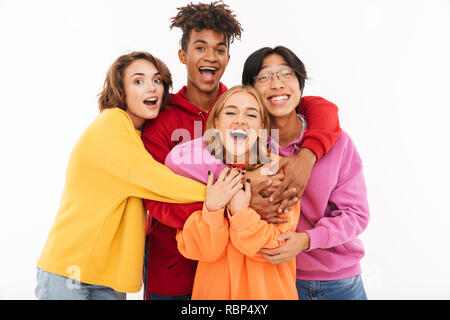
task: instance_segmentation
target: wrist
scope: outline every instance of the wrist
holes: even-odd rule
[[[315,153],[311,150],[307,148],[301,148],[300,151],[297,156],[297,159],[304,159],[307,163],[311,165],[311,167],[314,166],[315,162],[317,161],[317,157]]]
[[[301,232],[297,234],[300,239],[301,247],[301,251],[308,250],[310,247],[310,238],[308,233],[304,232]]]
[[[224,209],[224,207],[218,207],[217,205],[213,205],[209,204],[206,202],[205,201],[204,205],[207,211],[210,212],[216,212],[222,209]]]

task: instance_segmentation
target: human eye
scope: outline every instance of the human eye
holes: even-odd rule
[[[200,46],[196,47],[196,51],[197,50],[202,52],[206,50],[204,47]]]
[[[226,52],[226,50],[219,48],[221,49],[217,49],[217,52],[220,54],[225,54]]]
[[[269,80],[270,78],[270,74],[262,74],[256,77],[257,81],[261,82],[265,82]]]
[[[283,70],[280,72],[281,76],[285,77],[289,77],[293,76],[294,73],[292,69],[285,69],[287,70]]]
[[[143,84],[143,80],[141,79],[135,79],[134,82],[136,85],[140,85]]]
[[[153,81],[155,84],[161,84],[162,82],[161,78],[154,78]]]
[[[256,114],[252,113],[247,115],[252,118],[256,118],[259,116]]]

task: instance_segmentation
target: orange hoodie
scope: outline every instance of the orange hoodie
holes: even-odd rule
[[[179,230],[176,237],[179,251],[187,258],[199,261],[195,277],[192,295],[192,300],[298,300],[296,285],[296,271],[295,258],[283,264],[271,264],[257,252],[262,248],[276,248],[284,243],[276,238],[287,231],[295,231],[298,222],[300,211],[300,201],[292,208],[292,210],[281,216],[290,218],[288,222],[276,226],[261,220],[259,215],[252,209],[246,206],[232,216],[223,209],[216,212],[209,212],[204,204],[203,210],[194,212],[185,223],[183,230]]]

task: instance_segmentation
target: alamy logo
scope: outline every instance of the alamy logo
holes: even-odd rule
[[[192,140],[200,141],[199,137],[205,142],[210,142],[207,148],[201,148],[201,146],[196,146],[197,149],[189,149],[190,153],[183,152],[183,148],[178,148],[170,154],[171,160],[174,164],[181,165],[210,165],[218,162],[217,160],[225,164],[237,164],[245,162],[252,165],[257,164],[264,164],[268,162],[268,155],[269,149],[272,158],[278,158],[279,152],[278,142],[279,140],[279,129],[274,129],[270,130],[270,136],[267,129],[262,129],[256,130],[252,129],[233,135],[233,130],[226,130],[226,135],[236,139],[249,137],[253,137],[253,146],[248,146],[248,156],[242,153],[242,145],[237,145],[229,144],[224,153],[224,146],[223,144],[224,138],[219,130],[215,129],[208,129],[202,135],[203,129],[203,125],[201,121],[194,121],[194,137],[192,137],[189,130],[182,128],[173,131],[171,137],[171,141],[178,142],[179,146]],[[271,175],[278,171],[278,161],[271,163],[270,169],[264,166],[260,172],[264,175]]]

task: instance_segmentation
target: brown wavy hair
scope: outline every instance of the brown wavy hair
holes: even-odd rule
[[[185,51],[187,51],[187,43],[188,45],[191,30],[198,30],[209,29],[224,35],[229,49],[230,42],[233,42],[235,38],[240,39],[243,30],[240,23],[237,21],[236,16],[229,8],[226,4],[221,1],[216,1],[208,4],[206,3],[201,3],[195,4],[191,3],[183,7],[176,8],[179,10],[177,15],[171,18],[171,22],[170,29],[177,27],[182,29],[183,34],[180,42],[181,48]]]
[[[121,56],[113,63],[108,72],[105,80],[102,92],[98,96],[98,103],[100,111],[109,108],[116,108],[116,107],[127,110],[125,88],[124,90],[123,79],[125,69],[133,62],[141,59],[146,60],[153,64],[160,74],[161,76],[164,87],[164,92],[160,111],[164,109],[169,96],[169,91],[172,87],[172,76],[167,66],[159,59],[147,52],[133,52]]]

